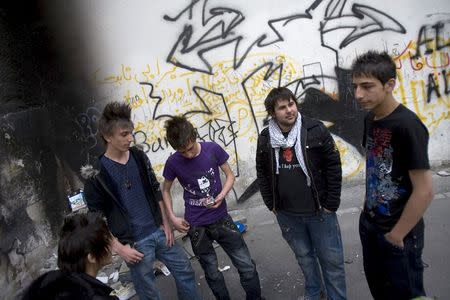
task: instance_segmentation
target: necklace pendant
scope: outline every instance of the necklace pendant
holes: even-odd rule
[[[126,189],[129,189],[127,190],[131,189],[132,185],[131,181],[128,179],[125,181],[125,185]]]

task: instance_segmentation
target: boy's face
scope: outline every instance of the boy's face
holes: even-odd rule
[[[390,79],[384,84],[381,83],[381,81],[374,77],[368,76],[354,76],[352,80],[355,97],[358,102],[363,109],[370,111],[374,110],[385,101],[392,92],[395,86],[395,79]]]
[[[104,137],[107,142],[107,147],[119,152],[127,152],[133,140],[133,136],[132,134],[133,128],[131,127],[127,127],[123,128],[117,127],[115,128],[114,128],[112,133],[110,136],[106,136]]]
[[[196,140],[189,142],[186,146],[180,149],[177,149],[177,150],[182,156],[186,158],[191,159],[197,156],[200,152],[200,145]]]
[[[298,114],[297,103],[292,99],[286,100],[288,99],[277,99],[274,106],[274,111],[272,115],[275,119],[279,126],[283,130],[288,130],[293,127],[296,121]]]

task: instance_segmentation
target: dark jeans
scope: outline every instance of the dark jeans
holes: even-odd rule
[[[422,219],[409,233],[404,240],[404,248],[400,248],[392,244],[385,239],[384,234],[376,225],[370,222],[370,218],[363,212],[360,217],[359,229],[363,252],[364,269],[366,277],[372,296],[376,299],[397,299],[395,300],[410,299],[425,295],[423,284],[423,271],[422,252],[424,245],[424,223]]]
[[[241,284],[246,293],[246,299],[261,299],[261,291],[259,277],[257,271],[246,244],[239,231],[236,227],[231,217],[227,214],[224,218],[210,225],[198,227],[190,227],[189,234],[194,254],[198,257],[201,265],[205,273],[205,277],[210,288],[217,299],[230,299],[223,275],[218,269],[218,260],[212,242],[215,240],[224,250],[230,258],[233,264],[237,268],[240,278]]]

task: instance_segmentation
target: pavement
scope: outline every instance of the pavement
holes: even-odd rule
[[[280,229],[274,216],[263,204],[259,192],[245,202],[228,208],[232,215],[246,221],[247,229],[244,236],[258,270],[261,282],[262,294],[266,299],[302,299],[304,292],[304,279],[293,253],[281,235]],[[438,176],[434,170],[433,179],[435,197],[425,216],[426,231],[423,258],[425,269],[424,277],[426,290],[429,297],[436,299],[450,299],[450,261],[448,257],[450,242],[450,177]],[[362,264],[362,254],[358,231],[358,223],[364,192],[364,182],[351,182],[343,185],[341,205],[338,214],[344,248],[347,290],[347,299],[371,299]],[[232,299],[245,299],[245,294],[239,282],[239,277],[237,271],[221,248],[217,246],[216,250],[219,261],[219,267],[231,266],[223,273]],[[171,275],[167,276],[161,275],[156,278],[163,299],[177,299],[175,283]],[[194,256],[191,261],[196,274],[198,287],[204,300],[215,299],[205,281],[203,270]],[[178,239],[178,243],[184,246],[187,252],[191,253],[190,242]],[[131,299],[139,299],[136,295]]]

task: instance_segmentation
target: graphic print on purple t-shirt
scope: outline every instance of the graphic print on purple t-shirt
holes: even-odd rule
[[[176,152],[170,156],[166,162],[163,175],[166,180],[173,181],[176,177],[184,189],[183,197],[185,202],[185,219],[193,226],[199,226],[211,224],[225,216],[227,212],[226,200],[224,200],[219,207],[214,209],[206,207],[206,203],[211,197],[215,198],[222,190],[219,167],[227,161],[229,156],[219,145],[213,142],[200,142],[201,150],[199,155],[193,158],[189,159]]]

